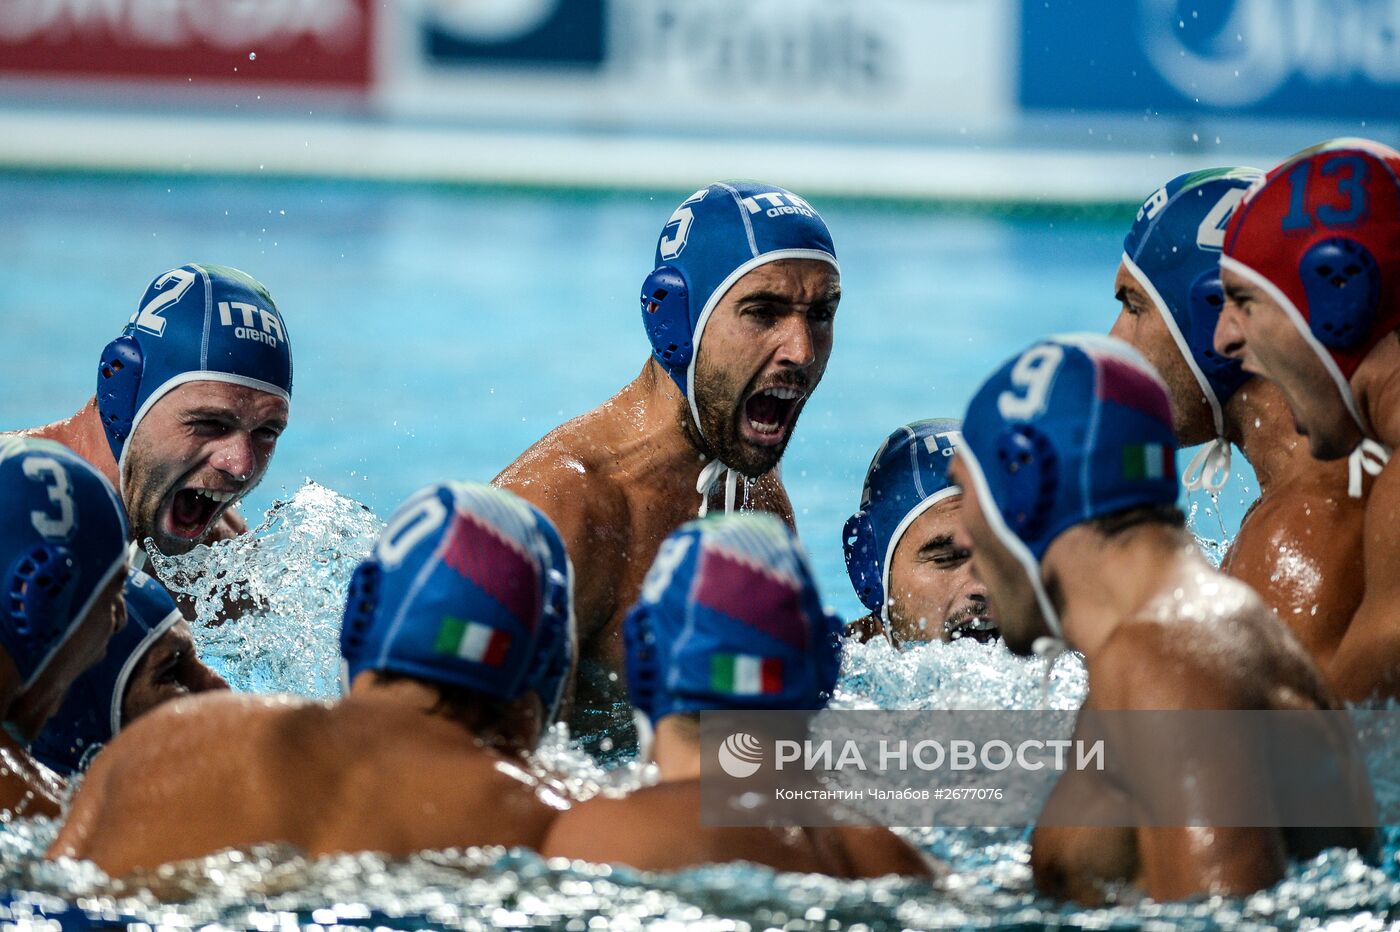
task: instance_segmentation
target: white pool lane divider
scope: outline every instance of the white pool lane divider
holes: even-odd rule
[[[772,177],[803,193],[864,196],[884,199],[1105,204],[1135,203],[1167,178],[1209,164],[1273,164],[1287,152],[1202,152],[1163,154],[1140,150],[1082,151],[1043,148],[760,140],[726,137],[648,139],[626,134],[507,131],[326,117],[244,118],[169,112],[0,107],[0,167],[337,178],[645,190],[693,188],[697,181],[725,177]]]

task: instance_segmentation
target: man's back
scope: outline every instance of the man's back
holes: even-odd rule
[[[1276,711],[1339,710],[1341,705],[1304,649],[1247,586],[1206,569],[1200,556],[1184,551],[1158,591],[1133,618],[1124,619],[1086,659],[1089,690],[1085,712],[1197,710]],[[1124,760],[1148,762],[1143,770],[1130,765],[1099,775],[1084,771],[1065,776],[1047,802],[1034,837],[1032,864],[1040,890],[1086,902],[1097,902],[1105,882],[1129,881],[1167,895],[1186,895],[1197,882],[1182,865],[1193,856],[1194,834],[1164,827],[1069,828],[1076,816],[1092,821],[1096,806],[1141,808],[1144,812],[1189,811],[1202,799],[1217,812],[1232,791],[1268,795],[1286,775],[1272,771],[1266,758],[1245,750],[1228,762],[1195,752],[1172,756],[1180,762],[1166,778],[1160,768],[1164,734],[1133,735],[1121,749]],[[1334,845],[1369,850],[1373,834],[1366,828],[1283,828],[1251,827],[1196,834],[1221,840],[1218,881],[1224,888],[1248,889],[1270,872],[1282,873],[1284,858],[1306,859]],[[1360,757],[1340,757],[1327,769],[1328,792],[1350,794],[1356,812],[1370,810],[1370,790]],[[1252,853],[1232,859],[1228,852],[1234,846]]]
[[[620,863],[644,870],[675,870],[699,864],[743,860],[785,871],[823,874],[848,880],[888,875],[929,876],[929,866],[911,846],[883,827],[798,828],[705,827],[700,824],[700,779],[669,781],[637,791],[623,799],[597,798],[578,805],[557,819],[541,850],[546,857],[560,856],[602,863]]]
[[[338,851],[375,850],[398,856],[425,849],[475,845],[538,846],[554,814],[515,773],[524,773],[509,756],[484,748],[467,728],[442,716],[375,697],[349,697],[335,706],[289,698],[211,694],[173,702],[136,722],[99,755],[49,856],[89,858],[114,876],[172,861],[262,842],[287,842],[311,856]]]

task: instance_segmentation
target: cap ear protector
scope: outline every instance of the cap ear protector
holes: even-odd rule
[[[1218,319],[1224,305],[1224,295],[1218,267],[1203,272],[1191,285],[1188,295],[1188,305],[1191,325],[1187,340],[1193,355],[1209,380],[1233,381],[1232,376],[1237,376],[1241,384],[1250,377],[1246,374],[1241,374],[1238,362],[1214,351],[1214,333]]]
[[[371,557],[362,561],[356,568],[351,578],[341,625],[340,640],[342,657],[348,662],[359,658],[364,648],[366,635],[372,626],[379,599],[379,586],[382,570],[377,560]]]
[[[1018,424],[1002,432],[998,438],[996,452],[999,467],[1012,479],[1004,484],[1005,494],[998,504],[1009,528],[1022,539],[1035,540],[1042,536],[1054,505],[1058,489],[1056,453],[1048,437],[1030,424]]]
[[[144,365],[143,351],[138,341],[129,335],[123,335],[110,342],[101,353],[96,394],[99,415],[114,457],[119,461],[122,447],[129,438],[136,415],[138,397]]]
[[[644,714],[648,720],[653,719],[660,676],[655,637],[652,630],[650,606],[640,600],[630,611],[624,620],[623,629],[625,656],[625,667],[629,698],[633,706]]]
[[[1345,237],[1334,237],[1316,243],[1304,253],[1299,262],[1299,273],[1307,299],[1310,329],[1319,342],[1332,349],[1347,350],[1369,335],[1375,324],[1381,297],[1381,273],[1374,256],[1361,242]]]
[[[77,574],[75,558],[71,550],[63,545],[45,544],[22,553],[12,564],[5,580],[6,609],[0,619],[0,640],[18,669],[23,682],[27,682],[39,663],[47,657],[55,642],[66,633],[65,627],[49,624],[46,619],[67,616],[71,612]]]
[[[693,336],[689,314],[689,297],[686,282],[680,271],[670,266],[662,266],[649,274],[643,284],[640,297],[644,326],[656,359],[668,373],[682,381],[693,354]]]
[[[862,510],[848,518],[844,527],[842,538],[846,569],[858,597],[867,610],[878,614],[882,609],[885,599],[880,562],[882,557],[874,527],[867,512]]]

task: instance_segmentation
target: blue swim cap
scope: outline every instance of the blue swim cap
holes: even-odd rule
[[[128,527],[124,508],[106,477],[69,449],[52,441],[12,436],[0,438],[0,569],[4,603],[0,611],[0,644],[17,667],[22,679],[21,691],[31,687],[116,574],[124,569],[128,558]]]
[[[1152,300],[1212,409],[1217,438],[1205,454],[1220,450],[1210,462],[1204,457],[1188,473],[1208,469],[1187,479],[1189,488],[1205,487],[1218,492],[1228,478],[1229,445],[1225,438],[1223,406],[1250,377],[1238,361],[1214,352],[1214,330],[1225,299],[1218,270],[1227,222],[1251,185],[1263,178],[1263,173],[1254,168],[1232,167],[1191,172],[1172,179],[1145,201],[1124,241],[1123,264]]]
[[[840,271],[830,234],[822,218],[805,199],[776,186],[750,181],[712,183],[681,203],[664,226],[657,247],[653,269],[641,289],[642,318],[656,359],[686,395],[698,431],[701,427],[693,392],[695,365],[704,328],[711,313],[729,289],[747,273],[767,263],[785,259],[814,259],[827,262]]]
[[[634,706],[652,723],[672,713],[725,709],[819,709],[826,705],[839,673],[842,620],[823,608],[808,561],[795,536],[778,518],[766,512],[713,516],[685,524],[666,539],[644,581],[641,596],[624,621],[629,691]]]
[[[573,596],[574,586],[573,568],[563,540],[556,527],[543,511],[526,501],[536,521],[537,529],[545,541],[548,552],[548,574],[545,604],[546,624],[549,629],[564,631],[563,650],[551,650],[538,679],[537,689],[552,720],[557,716],[578,652]]]
[[[291,353],[284,321],[264,286],[238,269],[190,264],[163,273],[153,281],[122,334],[103,350],[96,393],[99,413],[121,476],[125,445],[148,410],[169,391],[190,381],[219,381],[261,390],[289,401],[292,385]]]
[[[1060,638],[1059,622],[1040,579],[1039,563],[1055,538],[1073,526],[1094,518],[1139,506],[1175,503],[1180,490],[1173,470],[1176,447],[1169,396],[1159,376],[1138,353],[1120,339],[1088,334],[1069,334],[1043,339],[1000,367],[977,391],[966,412],[960,455],[990,526],[1027,572],[1051,631]]]
[[[961,444],[961,422],[954,419],[928,419],[905,425],[890,435],[876,453],[867,472],[858,512],[848,519],[842,535],[847,570],[856,593],[866,608],[888,622],[887,592],[889,567],[896,547],[908,527],[930,507],[962,491],[948,479],[947,470],[956,446]]]
[[[46,724],[30,748],[36,758],[63,776],[86,768],[93,754],[123,728],[122,707],[126,688],[137,666],[154,644],[182,618],[175,603],[159,582],[139,571],[131,571],[124,586],[128,623],[109,640],[105,657],[75,680],[58,712]]]
[[[561,605],[560,573],[567,593],[567,563],[560,567],[538,512],[512,493],[484,484],[453,482],[429,486],[412,496],[389,521],[372,554],[354,571],[341,631],[342,653],[350,680],[364,670],[381,670],[439,683],[466,687],[509,702],[530,691],[538,693],[552,721],[561,683],[560,665],[567,670],[573,643],[572,612]]]

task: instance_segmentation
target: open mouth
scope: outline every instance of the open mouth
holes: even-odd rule
[[[988,643],[1000,637],[997,621],[989,615],[963,615],[948,619],[944,624],[948,641],[970,638],[981,643]]]
[[[782,386],[777,386],[756,391],[745,401],[740,419],[742,431],[746,439],[758,444],[767,446],[776,445],[782,442],[795,418],[805,394],[803,390]]]
[[[237,498],[237,492],[187,487],[175,492],[166,511],[164,530],[175,538],[188,541],[201,539],[228,504]]]

